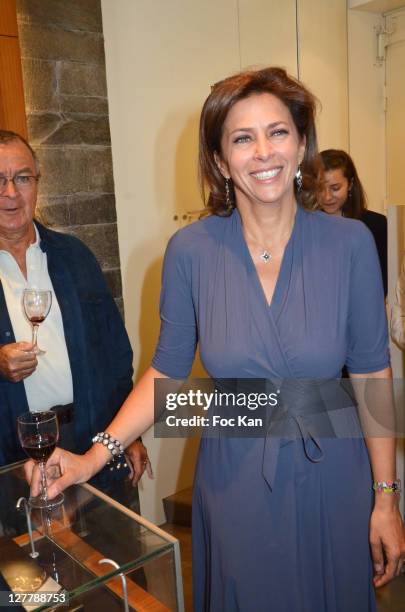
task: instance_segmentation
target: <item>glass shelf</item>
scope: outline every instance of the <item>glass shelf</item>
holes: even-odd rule
[[[20,576],[16,576],[16,568],[27,575],[36,574],[38,581],[43,583],[36,593],[63,590],[69,595],[69,610],[124,610],[122,581],[120,575],[125,573],[128,593],[129,610],[161,612],[171,610],[184,611],[179,541],[148,521],[87,484],[73,486],[66,491],[63,505],[51,511],[32,510],[31,516],[35,549],[40,554],[33,560],[29,554],[31,550],[25,513],[16,509],[17,500],[21,497],[29,498],[29,488],[24,477],[23,462],[0,468],[0,489],[2,496],[0,511],[0,570],[10,586],[18,587]],[[30,610],[49,610],[54,608],[54,604],[26,608]],[[117,569],[104,562],[100,563],[103,559],[113,560],[117,565]]]

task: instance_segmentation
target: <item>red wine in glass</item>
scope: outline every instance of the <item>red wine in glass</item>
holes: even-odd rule
[[[59,438],[59,430],[56,412],[50,411],[45,411],[43,412],[28,412],[21,415],[17,418],[17,425],[19,438],[22,446],[27,455],[31,458],[38,464],[41,475],[41,486],[40,493],[36,498],[30,497],[30,505],[35,508],[42,508],[49,509],[63,502],[64,496],[61,494],[51,500],[48,499],[46,469],[46,463],[55,448]]]
[[[46,318],[50,310],[52,302],[52,292],[49,290],[25,289],[23,293],[23,308],[26,315],[32,326],[32,337],[33,351],[38,355],[44,354],[46,352],[39,348],[37,342],[38,327]]]
[[[46,433],[45,435],[37,434],[29,435],[23,438],[22,443],[22,447],[28,456],[38,462],[46,462],[56,447],[57,439],[55,435]]]
[[[41,323],[45,320],[45,316],[32,316],[28,318],[33,325],[35,324],[39,324]]]

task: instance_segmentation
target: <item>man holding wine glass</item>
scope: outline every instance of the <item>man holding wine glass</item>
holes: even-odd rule
[[[57,414],[60,427],[61,445],[78,452],[87,448],[92,438],[108,424],[132,389],[132,352],[123,322],[96,260],[87,247],[74,237],[47,229],[34,219],[40,175],[38,160],[30,145],[18,134],[0,129],[0,465],[9,464],[24,457],[17,431],[17,417],[26,412],[40,412],[52,410]],[[132,489],[124,479],[126,470],[107,470],[95,484],[123,503],[137,506]],[[139,440],[126,449],[132,485],[136,484],[145,470],[152,476],[146,449]]]

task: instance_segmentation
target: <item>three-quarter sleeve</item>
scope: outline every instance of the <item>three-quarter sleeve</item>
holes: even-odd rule
[[[154,368],[167,376],[180,379],[185,378],[189,375],[196,351],[197,335],[196,318],[192,295],[191,270],[192,270],[191,255],[180,231],[173,236],[169,242],[164,258],[160,304],[160,312],[161,324],[159,340],[152,363]]]
[[[363,374],[382,370],[390,365],[388,342],[388,329],[381,272],[375,242],[372,235],[365,226],[356,223],[356,231],[352,238],[353,245],[351,255],[350,279],[348,313],[348,349],[346,363],[349,372]]]

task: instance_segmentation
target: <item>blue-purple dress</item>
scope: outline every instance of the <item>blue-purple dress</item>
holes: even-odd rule
[[[240,215],[235,210],[230,218],[209,217],[180,231],[170,240],[165,257],[161,301],[161,333],[153,364],[157,370],[175,379],[188,376],[198,340],[203,364],[213,378],[339,378],[344,363],[352,373],[366,373],[385,369],[389,364],[387,327],[380,269],[373,236],[361,222],[298,209],[293,231],[285,252],[272,302],[269,307],[243,236]],[[286,440],[217,437],[202,439],[195,477],[193,507],[194,612],[374,612],[375,606],[367,527],[372,506],[371,471],[364,439],[324,438],[321,442],[321,456],[312,457],[302,439]],[[342,419],[356,419],[353,410]]]

